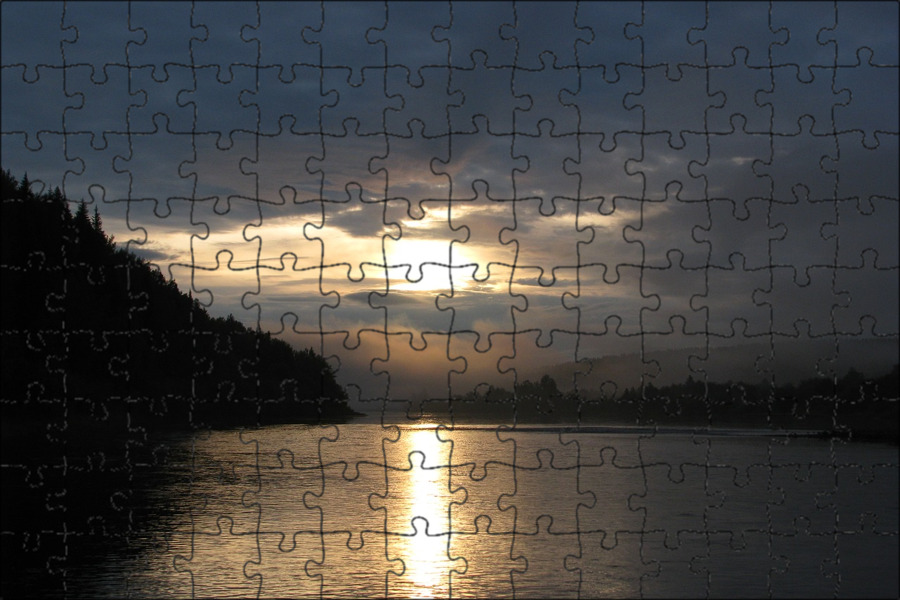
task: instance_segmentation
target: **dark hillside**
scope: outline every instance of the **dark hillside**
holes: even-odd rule
[[[2,318],[2,385],[0,392],[0,425],[2,429],[2,509],[0,519],[3,570],[16,575],[3,579],[2,597],[34,597],[65,589],[65,573],[82,569],[80,561],[99,556],[100,549],[119,556],[132,551],[129,540],[154,530],[157,516],[146,510],[149,491],[163,485],[190,456],[189,433],[209,427],[238,428],[273,423],[337,422],[353,415],[327,361],[311,351],[296,351],[287,344],[251,330],[231,318],[212,318],[199,304],[139,258],[118,248],[104,232],[99,216],[80,204],[73,215],[69,202],[57,189],[45,194],[33,194],[26,177],[17,182],[9,172],[2,172],[0,187]],[[91,597],[95,594],[81,590],[73,595]]]
[[[68,201],[58,189],[38,195],[31,191],[27,176],[18,181],[7,171],[2,172],[2,397],[8,409],[22,404],[52,406],[61,399],[88,407],[93,412],[118,408],[125,403],[152,402],[152,412],[171,424],[249,426],[262,422],[337,420],[353,414],[329,364],[311,350],[297,351],[284,342],[251,330],[232,318],[215,318],[142,259],[119,248],[103,230],[98,212],[91,215],[82,202],[73,215]],[[20,412],[35,415],[35,411],[22,405]]]

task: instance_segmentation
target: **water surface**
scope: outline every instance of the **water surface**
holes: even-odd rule
[[[284,425],[254,430],[216,431],[171,439],[167,466],[139,471],[134,483],[141,499],[126,546],[112,543],[98,549],[98,559],[66,573],[70,591],[91,596],[216,597],[597,597],[896,596],[898,547],[898,447],[836,440],[748,434],[712,435],[616,430],[577,431],[549,426],[521,430],[473,425],[454,430],[423,421],[387,427],[371,420],[337,426]]]

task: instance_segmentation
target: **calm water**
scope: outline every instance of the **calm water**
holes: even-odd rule
[[[96,548],[97,559],[67,573],[69,592],[91,596],[130,597],[431,597],[814,596],[897,596],[898,524],[898,451],[896,446],[828,440],[739,435],[701,437],[687,434],[569,433],[545,429],[509,432],[492,427],[448,430],[423,423],[384,428],[379,423],[363,422],[330,427],[280,426],[251,431],[221,431],[170,440],[173,450],[164,473],[148,468],[134,480],[143,503],[127,546],[111,544]]]

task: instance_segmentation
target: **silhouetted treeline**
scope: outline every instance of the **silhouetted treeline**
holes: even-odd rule
[[[204,423],[227,422],[232,425],[253,425],[260,414],[264,421],[300,421],[338,418],[354,413],[347,406],[345,393],[325,360],[311,350],[297,351],[285,342],[251,330],[232,318],[214,318],[198,303],[138,256],[119,248],[104,231],[98,211],[90,213],[82,201],[73,214],[68,199],[57,189],[36,195],[26,176],[18,181],[9,171],[2,171],[2,395],[5,400],[44,402],[65,398],[113,404],[110,399],[150,399],[157,402],[153,410],[181,414]]]
[[[656,388],[651,384],[638,388],[628,388],[616,397],[588,401],[573,392],[560,392],[555,381],[545,374],[539,382],[523,381],[512,391],[492,386],[454,401],[454,411],[461,416],[474,413],[489,414],[508,419],[513,413],[519,421],[541,423],[552,422],[706,427],[761,428],[817,430],[831,434],[896,438],[898,430],[898,398],[900,394],[900,368],[896,364],[888,374],[869,380],[853,369],[837,380],[809,379],[796,385],[772,386],[761,384],[704,382],[689,377],[684,383]]]

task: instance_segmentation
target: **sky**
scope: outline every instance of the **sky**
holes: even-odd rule
[[[889,2],[788,3],[356,2],[296,3],[2,2],[2,167],[97,208],[117,243],[150,260],[219,316],[228,315],[326,355],[354,397],[438,397],[464,393],[486,382],[510,387],[548,364],[573,363],[612,354],[640,353],[646,377],[686,365],[665,363],[660,352],[673,348],[704,348],[690,368],[699,379],[716,346],[757,342],[785,352],[793,339],[841,339],[898,336],[898,4]],[[825,356],[810,360],[809,376],[817,372]]]

